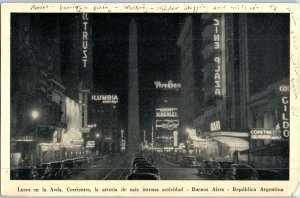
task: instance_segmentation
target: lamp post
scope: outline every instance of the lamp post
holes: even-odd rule
[[[124,135],[124,131],[125,130],[121,129],[121,134],[120,141],[120,145],[121,149],[120,150],[122,154],[124,147],[125,146],[123,142]]]
[[[96,149],[96,155],[100,154],[99,153],[99,143],[100,133],[96,133],[95,138],[96,136],[96,146],[97,144]]]
[[[36,143],[35,147],[36,151],[35,149],[36,157],[35,155],[33,160],[36,165],[38,161],[39,152],[37,151],[39,151],[38,148],[38,140],[37,142],[38,136],[38,127],[37,122],[40,116],[40,114],[38,110],[35,109],[31,111],[31,117],[34,122],[34,135],[33,133],[34,138],[34,142]]]

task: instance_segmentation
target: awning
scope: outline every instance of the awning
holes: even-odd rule
[[[235,150],[242,151],[248,149],[249,149],[249,142],[243,139],[235,137],[230,137],[220,136],[218,137],[212,137],[212,139],[218,141],[227,145],[228,145],[231,150]]]

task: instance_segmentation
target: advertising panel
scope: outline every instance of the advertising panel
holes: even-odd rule
[[[181,83],[175,83],[171,80],[170,80],[167,82],[155,81],[154,84],[156,89],[160,89],[169,90],[175,89],[176,90],[181,88]]]
[[[179,127],[178,112],[178,108],[157,108],[156,111],[156,119],[155,126],[156,130],[163,129],[165,129],[171,131],[178,128]]]
[[[261,139],[276,140],[281,139],[281,133],[280,129],[276,127],[278,129],[271,129],[273,130],[265,129],[253,129],[250,131],[251,139]]]
[[[119,100],[118,96],[115,94],[92,94],[91,96],[91,100],[94,101],[98,101],[102,103],[103,104],[117,104]]]

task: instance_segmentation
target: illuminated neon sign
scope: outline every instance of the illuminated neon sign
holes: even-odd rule
[[[215,95],[217,96],[221,96],[221,80],[222,82],[221,75],[221,60],[220,53],[217,52],[220,50],[220,20],[219,18],[215,18],[213,19],[214,23],[213,22],[214,30],[213,38],[214,44],[214,48],[216,51],[216,56],[214,57],[215,67],[214,73],[215,91]]]
[[[156,111],[156,117],[178,117],[178,108],[157,108]]]
[[[87,67],[88,55],[88,17],[87,13],[83,13],[82,16],[83,31],[82,32],[82,48],[83,56],[82,54],[83,67],[85,68]]]
[[[171,80],[170,79],[167,83],[163,83],[159,81],[156,81],[154,82],[156,90],[157,89],[180,89],[181,87],[181,83],[175,83]]]
[[[95,94],[91,96],[91,100],[94,101],[100,101],[104,104],[117,104],[119,99],[117,95],[109,95],[103,94],[99,95]]]

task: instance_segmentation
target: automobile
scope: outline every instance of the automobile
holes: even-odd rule
[[[229,168],[227,172],[226,171],[225,179],[238,180],[257,180],[258,178],[258,174],[257,172],[252,166],[244,164],[232,164]]]
[[[230,171],[230,166],[234,163],[231,161],[220,161],[218,162],[220,165],[220,170],[217,171],[219,171],[219,175],[218,178],[221,179],[225,179],[226,174],[229,169]]]
[[[259,179],[264,180],[278,180],[283,179],[281,172],[277,170],[267,169],[257,169]]]
[[[62,179],[63,177],[63,168],[64,166],[62,161],[59,161],[55,162],[51,162],[50,165],[50,174],[49,179]]]
[[[37,179],[43,179],[41,180],[48,179],[50,178],[51,165],[50,163],[42,163],[44,164],[37,165]]]
[[[148,162],[145,158],[136,158],[132,160],[132,162],[131,167],[135,167],[136,162],[137,163]]]
[[[134,173],[151,173],[157,175],[159,178],[159,173],[158,169],[154,166],[139,166],[141,167],[137,167],[134,171]]]
[[[198,165],[197,170],[198,168],[198,174],[201,175],[211,175],[213,174],[211,166],[210,161],[206,160],[204,160]]]
[[[198,167],[198,166],[197,162],[196,157],[192,156],[187,156],[183,157],[183,158],[181,162],[180,161],[180,166],[183,167],[193,168],[194,166],[194,168]]]
[[[209,162],[209,166],[211,174],[214,178],[218,179],[222,177],[222,170],[220,162],[212,160],[210,161]]]
[[[88,169],[90,165],[89,160],[88,158],[84,157],[82,166],[86,171]]]
[[[18,170],[17,168],[12,168],[10,171],[10,176],[11,180],[15,180],[19,179],[19,175]]]
[[[126,178],[126,180],[159,180],[159,178],[156,174],[150,173],[131,173],[133,174],[129,174]]]
[[[150,155],[147,156],[147,161],[151,162],[149,163],[155,164],[155,157],[154,156],[150,154]]]
[[[73,169],[75,174],[78,174],[85,170],[84,165],[86,161],[84,157],[78,157],[80,158],[75,158],[73,162],[74,164],[74,169]]]
[[[141,161],[136,163],[135,162],[134,168],[145,166],[148,166],[153,165],[147,161]]]
[[[37,167],[35,166],[22,166],[24,167],[20,167],[17,169],[18,175],[18,179],[25,180],[36,180],[38,175],[37,171]]]
[[[133,172],[136,167],[136,164],[149,164],[148,161],[147,162],[144,158],[143,160],[137,160],[133,161],[131,165],[131,169],[130,172]]]
[[[144,158],[143,154],[142,154],[136,153],[138,154],[133,154],[132,158]]]
[[[63,161],[63,170],[62,174],[64,178],[69,178],[74,172],[74,160],[72,159],[67,159]]]
[[[142,160],[147,161],[146,158],[142,157],[133,157],[132,160],[132,162],[137,161],[141,161]]]

